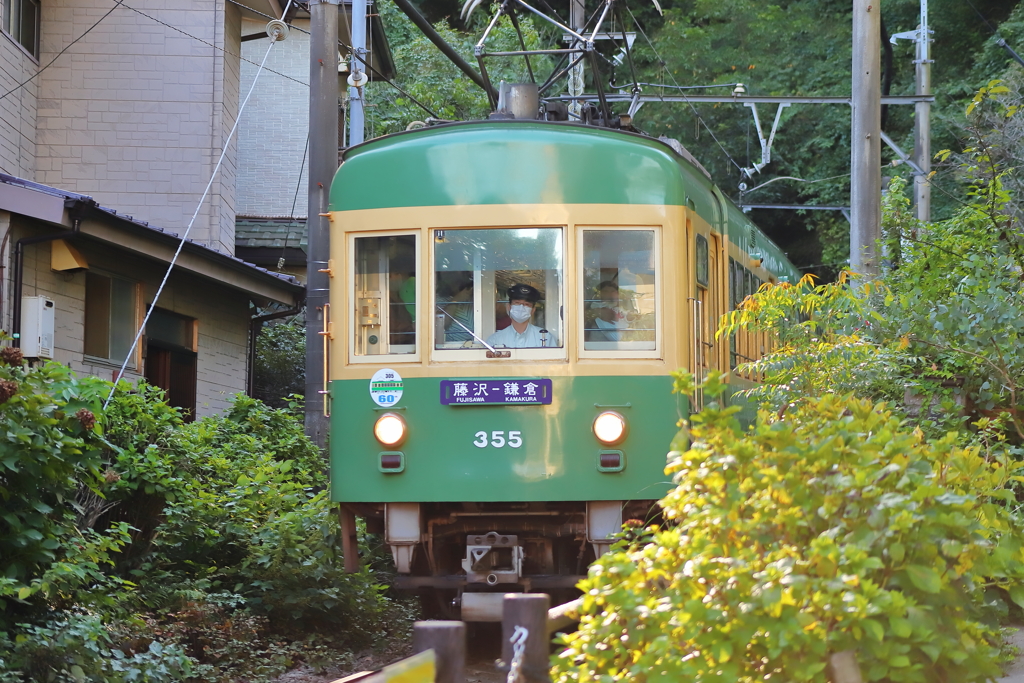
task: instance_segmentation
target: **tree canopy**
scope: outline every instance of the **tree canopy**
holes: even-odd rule
[[[675,86],[715,86],[710,90],[688,90],[684,93],[729,93],[733,83],[743,83],[749,95],[849,95],[852,21],[850,3],[831,0],[797,0],[766,3],[755,0],[663,0],[661,16],[651,2],[625,5],[625,29],[641,31],[633,47],[638,82],[667,86],[642,86],[645,94],[679,94]],[[849,206],[850,114],[846,105],[795,105],[785,109],[773,147],[771,163],[748,179],[739,170],[762,160],[751,109],[737,104],[647,104],[636,114],[635,125],[648,134],[673,136],[697,156],[726,194],[739,201],[741,181],[748,185],[742,199],[754,203]],[[996,41],[999,36],[1011,46],[1024,46],[1024,10],[1019,2],[996,0],[931,0],[928,19],[933,31],[933,72],[932,149],[961,150],[965,143],[963,108],[980,86],[1020,69]],[[489,112],[483,91],[451,65],[388,0],[378,3],[397,63],[397,83],[441,118],[482,118]],[[829,211],[753,210],[752,217],[800,266],[824,276],[833,276],[848,258],[848,224],[840,212]],[[882,5],[884,90],[892,94],[914,94],[914,44],[904,39],[892,46],[887,37],[918,27],[919,0],[888,0]],[[478,9],[467,26],[459,21],[459,0],[424,0],[419,7],[453,46],[472,63],[473,46],[496,7]],[[385,83],[370,87],[372,134],[397,131],[430,115]],[[961,179],[953,166],[938,166],[933,181],[933,218],[951,218]],[[908,153],[913,147],[913,106],[883,107],[883,129]],[[561,32],[527,16],[520,16],[529,47],[560,47]],[[522,59],[507,59],[491,73],[492,81],[527,79]],[[494,39],[494,49],[518,49],[518,40],[504,18]],[[633,82],[625,64],[606,74],[618,86]],[[763,107],[758,112],[766,137],[777,110]],[[567,17],[568,2],[541,2],[538,6]],[[907,166],[888,167],[884,175],[910,177]],[[885,148],[882,161],[889,164],[897,157]],[[610,57],[614,46],[600,46]]]

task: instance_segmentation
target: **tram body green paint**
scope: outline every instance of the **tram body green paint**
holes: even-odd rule
[[[460,123],[382,137],[347,151],[340,173],[363,179],[358,193],[341,183],[333,183],[329,210],[336,211],[399,207],[516,204],[622,204],[685,205],[687,192],[701,196],[710,213],[710,180],[680,163],[669,147],[653,138],[580,126],[522,121]]]
[[[649,500],[661,498],[671,487],[664,470],[670,443],[678,428],[680,399],[672,393],[670,376],[581,376],[554,378],[552,405],[441,405],[439,378],[407,378],[398,411],[408,424],[408,438],[397,448],[384,448],[373,438],[372,427],[377,417],[388,411],[372,404],[365,380],[338,380],[331,383],[333,406],[331,421],[331,475],[332,499],[339,502],[419,502]],[[599,472],[602,445],[591,431],[594,418],[605,409],[618,410],[630,423],[627,439],[613,448],[624,452],[626,465],[622,472]],[[380,452],[397,450],[404,454],[404,470],[398,473],[381,472]],[[512,448],[510,432],[520,432],[521,447]],[[486,446],[477,447],[480,432],[486,433]]]

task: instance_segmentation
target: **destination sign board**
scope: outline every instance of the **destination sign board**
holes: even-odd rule
[[[442,380],[440,387],[440,400],[443,405],[494,405],[517,404],[547,405],[552,403],[552,379],[527,378],[529,379],[468,379]]]

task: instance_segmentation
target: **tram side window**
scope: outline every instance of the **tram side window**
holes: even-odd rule
[[[708,241],[705,236],[698,234],[695,239],[696,265],[695,272],[697,284],[705,288],[709,286],[709,252]]]
[[[411,354],[416,352],[417,297],[416,292],[416,235],[411,235],[358,237],[354,239],[356,327],[355,355]]]
[[[651,230],[583,230],[583,296],[584,350],[654,350],[656,346],[656,271],[655,232]]]
[[[435,307],[433,312],[434,348],[440,350],[503,348],[559,348],[563,346],[561,291],[563,274],[562,233],[561,228],[508,228],[504,229],[481,229],[437,230],[433,233],[435,270],[434,277]]]

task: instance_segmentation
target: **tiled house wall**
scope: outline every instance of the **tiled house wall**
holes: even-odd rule
[[[201,417],[219,412],[227,408],[233,395],[245,390],[246,355],[248,340],[248,295],[180,271],[171,277],[157,305],[161,308],[194,318],[198,321],[197,377],[197,415]],[[85,357],[82,352],[85,320],[86,271],[60,273],[50,270],[50,242],[25,246],[24,296],[45,295],[55,301],[55,360],[68,365],[78,373],[113,379],[122,361],[102,361]],[[143,303],[150,304],[163,274],[163,266],[155,267],[155,262],[136,257],[89,242],[79,241],[75,245],[88,262],[91,269],[133,279],[143,284]],[[132,364],[124,377],[133,381],[141,375],[141,368]],[[16,221],[12,241],[31,233]],[[14,282],[8,274],[4,279],[5,295]],[[5,329],[9,329],[10,310],[3,312]],[[0,211],[0,230],[10,215]]]
[[[308,129],[309,87],[309,36],[292,28],[285,40],[275,45],[244,112],[239,126],[237,214],[241,216],[305,216],[307,211],[307,189],[308,153],[303,164]],[[269,39],[248,41],[242,44],[242,55],[247,61],[241,63],[241,91],[243,98],[252,83],[258,67],[267,51]],[[243,20],[242,35],[251,35],[265,31],[265,23]],[[308,30],[309,21],[300,19],[294,22],[296,27]]]
[[[131,5],[154,19],[121,6],[39,76],[35,181],[91,196],[103,205],[179,232],[187,227],[238,112],[240,17],[237,7],[223,0],[184,0],[179,4],[160,0],[136,0]],[[232,254],[234,239],[235,172],[234,149],[230,150],[189,237]],[[112,7],[108,0],[48,0],[42,4],[42,60],[44,64]],[[169,27],[177,27],[209,44],[191,38]]]
[[[33,179],[35,174],[37,89],[38,85],[34,80],[0,101],[0,172],[15,176]],[[20,45],[4,32],[0,30],[0,95],[4,95],[38,71],[38,63]]]

